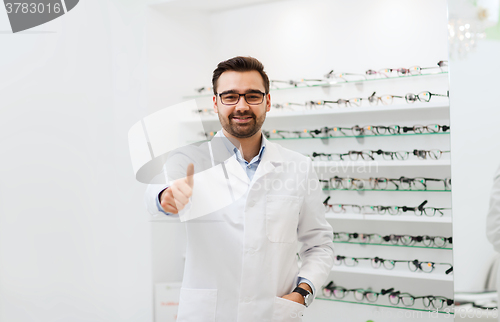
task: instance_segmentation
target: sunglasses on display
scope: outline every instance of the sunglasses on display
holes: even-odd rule
[[[443,216],[445,211],[451,210],[451,208],[446,208],[424,207],[428,200],[426,200],[416,207],[398,206],[365,205],[343,204],[328,204],[328,200],[332,197],[328,196],[323,203],[325,207],[326,212],[341,213],[347,213],[347,210],[350,209],[350,213],[359,214],[364,214],[368,215],[373,214],[382,215],[389,214],[395,216],[400,215],[407,212],[413,212],[415,216],[420,216],[424,215],[430,217]]]
[[[412,260],[393,260],[385,259],[377,257],[372,258],[368,257],[349,257],[338,255],[334,259],[334,265],[338,266],[343,265],[350,267],[354,267],[358,265],[360,261],[370,261],[372,267],[377,269],[383,267],[388,270],[394,269],[397,263],[407,263],[408,268],[412,272],[421,271],[425,273],[430,273],[434,271],[437,265],[445,265],[450,267],[445,272],[448,276],[453,270],[453,266],[448,263],[438,263],[427,261],[419,261],[418,259]]]

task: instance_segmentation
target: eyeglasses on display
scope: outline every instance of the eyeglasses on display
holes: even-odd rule
[[[369,187],[373,190],[407,190],[411,191],[416,190],[428,190],[429,187],[436,190],[440,187],[440,183],[442,183],[445,191],[450,190],[451,188],[451,178],[446,178],[442,179],[421,177],[413,178],[403,177],[397,178],[373,177],[366,179],[367,178],[362,178],[340,177],[336,176],[322,181],[323,183],[328,182],[328,184],[324,184],[323,189],[330,190],[356,190],[365,189],[365,187]]]
[[[421,243],[427,247],[436,247],[440,248],[445,247],[449,244],[452,244],[452,237],[432,236],[423,235],[425,236],[400,235],[396,235],[392,234],[392,235],[383,236],[382,239],[387,242],[391,242],[392,244],[396,244],[408,246],[413,245],[416,243]]]
[[[410,307],[414,305],[417,299],[422,299],[424,307],[429,308],[431,307],[438,310],[454,304],[454,300],[441,296],[428,295],[424,296],[414,296],[407,292],[394,291],[395,288],[383,289],[379,292],[376,292],[370,289],[366,290],[361,288],[355,289],[348,289],[344,287],[336,285],[332,281],[322,288],[323,296],[327,298],[344,299],[348,294],[352,293],[354,297],[357,301],[362,301],[365,299],[369,302],[374,303],[382,296],[388,295],[389,303],[395,306],[402,304],[403,306]]]
[[[380,76],[388,78],[389,77],[399,76],[418,75],[422,75],[422,71],[427,70],[432,70],[439,69],[439,72],[443,72],[446,71],[446,67],[448,66],[447,61],[441,61],[438,62],[436,67],[426,67],[414,66],[407,68],[399,67],[401,68],[387,68],[379,70],[378,71],[370,69],[366,71],[366,75],[374,76]]]
[[[288,102],[284,102],[286,103],[279,103],[281,104],[276,103],[272,104],[272,108],[273,107],[277,109],[283,109],[281,110],[287,109],[294,110],[293,106],[304,106],[304,104],[294,103]]]
[[[360,261],[370,261],[372,267],[377,269],[383,267],[388,270],[394,269],[397,263],[407,263],[407,266],[410,271],[413,272],[421,271],[425,273],[430,273],[434,271],[437,265],[450,266],[445,272],[446,275],[450,274],[453,270],[453,266],[448,263],[439,263],[428,261],[421,261],[417,259],[413,260],[399,260],[385,259],[378,257],[370,258],[372,257],[349,257],[338,255],[334,259],[334,265],[338,266],[343,265],[350,267],[354,267],[358,265]]]
[[[430,295],[424,296],[414,296],[408,293],[402,293],[398,291],[396,292],[392,292],[388,294],[389,298],[389,302],[393,305],[397,305],[400,303],[407,307],[415,305],[415,300],[422,299],[424,307],[429,308],[431,307],[438,310],[443,308],[447,306],[450,306],[454,304],[454,300],[441,296],[434,296]]]
[[[366,80],[366,76],[362,74],[354,73],[334,73],[334,70],[332,70],[323,76],[327,79],[331,81],[336,82],[340,81],[345,82],[359,80]]]
[[[306,109],[310,109],[314,108],[317,109],[321,109],[326,106],[331,107],[332,107],[331,104],[335,104],[340,107],[349,107],[353,106],[357,107],[361,106],[361,104],[362,98],[353,98],[349,99],[339,99],[335,101],[329,100],[311,101],[307,101],[305,104]]]
[[[387,294],[389,292],[394,290],[393,288],[388,290],[383,290],[380,292],[374,292],[370,290],[360,289],[362,288],[356,289],[347,289],[343,287],[334,285],[332,281],[328,285],[323,288],[323,295],[328,298],[333,297],[338,299],[342,299],[346,297],[350,293],[352,293],[354,297],[357,301],[362,301],[365,299],[370,303],[376,302],[379,296]]]
[[[426,200],[416,207],[398,206],[367,205],[341,204],[328,204],[328,200],[332,197],[328,196],[323,203],[325,207],[326,212],[341,213],[346,213],[349,208],[351,213],[358,214],[368,214],[366,215],[374,214],[383,215],[387,214],[396,216],[408,212],[413,212],[415,216],[420,216],[424,215],[430,217],[439,216],[443,216],[445,211],[451,210],[451,208],[447,208],[425,207],[424,206],[428,201]]]
[[[369,161],[374,161],[378,155],[382,155],[383,159],[388,161],[397,160],[402,160],[400,161],[408,160],[410,155],[414,155],[423,160],[428,159],[438,160],[442,157],[443,153],[450,153],[450,151],[444,151],[436,149],[430,150],[418,150],[416,149],[411,152],[409,151],[385,151],[378,149],[380,150],[366,150],[356,151],[352,150],[345,153],[326,153],[314,152],[310,155],[304,154],[313,160],[326,161],[347,161],[345,160],[356,161],[360,160]],[[348,155],[348,159],[344,158]]]
[[[414,134],[427,134],[444,133],[450,130],[450,127],[446,125],[432,124],[426,126],[420,125],[409,126],[391,125],[369,125],[363,126],[355,125],[351,127],[343,127],[339,126],[331,127],[325,127],[318,129],[309,130],[305,129],[299,131],[281,130],[274,129],[270,131],[266,130],[262,130],[262,133],[269,139],[278,139],[301,138],[305,137],[314,138],[327,138],[355,136],[366,136],[389,135],[398,135],[403,134],[408,135],[408,132],[414,132]]]
[[[450,244],[452,244],[452,237],[432,236],[425,235],[421,236],[403,235],[397,235],[393,234],[384,236],[374,233],[361,233],[353,232],[355,233],[343,232],[333,232],[333,242],[341,242],[369,244],[381,244],[388,243],[394,245],[413,246],[417,243],[421,244],[426,247],[441,248],[445,247]]]
[[[420,125],[414,125],[413,127],[409,127],[405,126],[402,128],[403,132],[404,133],[408,133],[406,132],[412,131],[416,133],[436,133],[441,131],[443,132],[447,132],[450,128],[450,127],[446,125],[431,124],[426,126]]]

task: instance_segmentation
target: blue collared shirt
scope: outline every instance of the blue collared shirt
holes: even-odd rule
[[[229,152],[233,152],[235,155],[237,160],[245,171],[249,179],[252,180],[259,165],[266,147],[264,138],[261,133],[261,146],[258,154],[249,162],[242,157],[241,152],[237,148],[224,134],[221,129],[216,135],[220,133],[222,137],[226,138],[226,140],[223,140],[224,144]],[[298,280],[297,285],[304,283],[308,284],[311,288],[313,292],[312,293],[314,296],[315,292],[314,284],[307,279],[299,276]],[[162,208],[159,199],[161,192],[166,189],[166,188],[159,192],[156,202],[159,211],[167,215],[171,214],[165,212]]]

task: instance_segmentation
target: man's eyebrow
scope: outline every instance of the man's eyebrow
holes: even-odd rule
[[[247,93],[262,93],[265,92],[257,89],[250,89],[244,92]],[[233,89],[225,91],[224,91],[218,94],[236,93],[239,94],[239,92]]]

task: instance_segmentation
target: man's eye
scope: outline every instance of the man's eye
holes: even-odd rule
[[[251,95],[247,95],[247,98],[252,100],[256,100],[261,98],[261,96],[257,94],[249,94]]]
[[[228,95],[223,95],[223,98],[227,100],[235,100],[239,97],[237,95],[231,94],[226,94]]]

